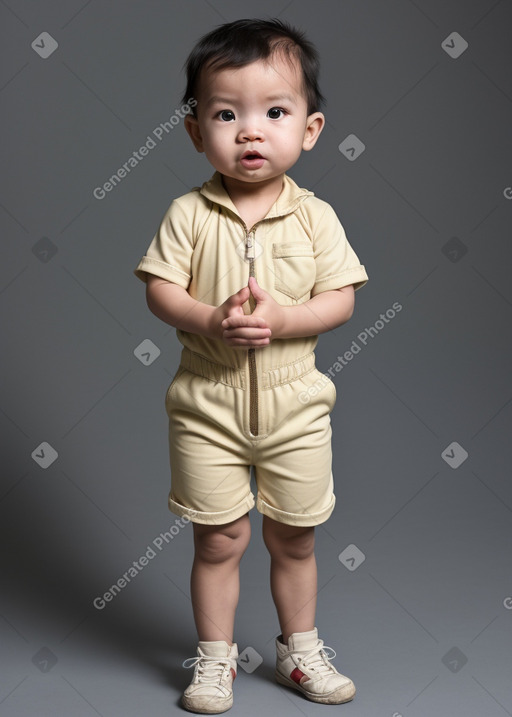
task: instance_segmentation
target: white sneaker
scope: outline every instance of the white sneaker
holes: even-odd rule
[[[205,714],[214,714],[221,713],[231,708],[233,704],[233,696],[232,685],[237,673],[237,667],[238,649],[236,644],[230,645],[224,641],[199,641],[197,652],[197,657],[187,659],[182,663],[185,668],[195,667],[193,680],[183,693],[182,704],[189,711]]]
[[[339,673],[329,661],[337,655],[332,648],[323,646],[323,641],[318,639],[317,628],[310,631],[291,634],[287,645],[283,644],[282,635],[276,639],[277,659],[275,677],[280,684],[291,687],[298,690],[311,701],[326,704],[337,704],[349,701],[354,697],[356,690],[351,679]],[[330,650],[333,654],[329,656],[325,650]]]

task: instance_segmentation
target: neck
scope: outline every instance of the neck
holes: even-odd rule
[[[270,207],[277,198],[281,192],[283,187],[283,174],[275,177],[255,183],[244,182],[222,175],[222,182],[232,201],[236,205],[237,201],[244,202],[248,200],[255,203],[266,203],[270,202]]]

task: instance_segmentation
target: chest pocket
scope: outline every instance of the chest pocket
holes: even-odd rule
[[[310,292],[314,285],[316,277],[316,266],[312,247],[305,243],[284,243],[272,245],[272,251],[274,274],[274,288],[293,299],[298,300]]]

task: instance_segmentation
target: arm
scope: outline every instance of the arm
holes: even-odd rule
[[[250,292],[248,287],[244,287],[218,307],[212,306],[192,298],[184,288],[176,284],[167,281],[155,275],[147,274],[146,298],[149,309],[158,318],[174,327],[188,332],[202,335],[212,339],[226,340],[224,329],[221,324],[225,317],[239,315],[244,316],[242,305],[248,300]],[[263,346],[269,343],[270,330],[263,317],[248,315],[244,330],[246,339],[251,346]]]
[[[301,304],[290,306],[282,306],[273,299],[271,295],[260,288],[255,279],[251,277],[249,281],[249,287],[256,301],[256,308],[251,316],[259,316],[264,318],[271,332],[271,339],[303,337],[317,335],[336,328],[350,319],[354,311],[355,293],[353,285],[349,285],[339,289],[322,292],[305,302]],[[248,317],[241,315],[232,315],[222,320],[222,325],[225,330],[224,339],[229,345],[243,347],[248,345],[244,332]]]
[[[176,328],[213,338],[220,338],[216,334],[213,323],[214,307],[192,299],[186,290],[177,284],[167,281],[155,275],[148,274],[147,278],[146,295],[147,304],[151,312],[161,320]]]
[[[304,303],[292,306],[282,306],[283,314],[283,325],[273,334],[273,338],[291,338],[317,335],[336,328],[349,320],[353,314],[355,301],[353,284],[340,289],[327,291],[318,294]]]

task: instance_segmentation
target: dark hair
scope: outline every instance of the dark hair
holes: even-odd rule
[[[278,51],[284,51],[286,58],[294,57],[299,63],[302,69],[302,90],[307,102],[308,114],[318,111],[325,99],[321,94],[318,83],[319,65],[318,54],[313,44],[306,39],[304,33],[277,19],[264,20],[258,19],[242,19],[222,25],[202,36],[190,54],[184,66],[187,78],[187,86],[181,102],[186,103],[195,96],[201,70],[207,66],[212,69],[239,68],[258,60],[266,60]],[[196,115],[195,105],[192,113]]]

